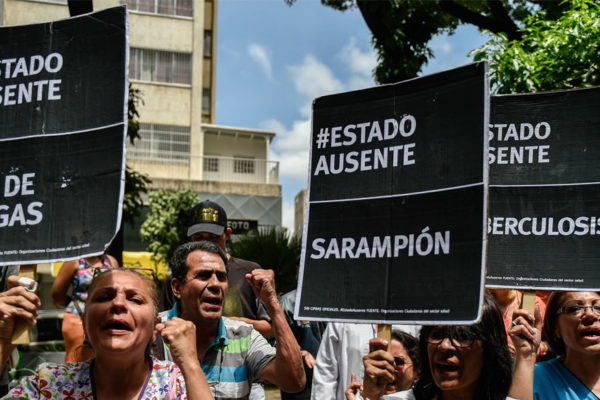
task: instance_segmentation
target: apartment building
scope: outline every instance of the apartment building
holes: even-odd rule
[[[281,227],[281,187],[279,183],[278,163],[269,159],[269,146],[276,132],[215,125],[217,14],[217,0],[93,0],[94,11],[126,3],[130,17],[130,53],[129,78],[134,87],[140,90],[143,102],[139,106],[141,139],[133,146],[128,146],[128,166],[152,178],[151,189],[191,187],[199,194],[199,198],[215,200],[224,207],[233,221],[252,221],[252,226]],[[0,17],[3,25],[27,24],[65,18],[69,16],[67,0],[0,0]],[[125,250],[142,250],[137,244],[126,240]],[[129,230],[125,237],[133,238],[137,232]]]

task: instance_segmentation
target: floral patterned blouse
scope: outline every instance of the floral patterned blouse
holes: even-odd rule
[[[90,374],[93,365],[94,359],[81,362],[70,362],[61,364],[45,363],[38,366],[35,375],[25,377],[2,399],[53,399],[76,400],[92,400],[96,398],[94,389],[93,378]],[[146,383],[137,400],[182,399],[187,400],[185,381],[181,372],[175,363],[167,361],[162,361],[152,358],[152,368],[148,375]]]

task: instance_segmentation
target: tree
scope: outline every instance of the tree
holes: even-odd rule
[[[497,34],[503,33],[511,40],[517,40],[521,38],[519,26],[525,18],[533,14],[538,10],[545,10],[545,18],[551,20],[560,17],[567,5],[558,1],[534,0],[380,0],[321,0],[322,4],[343,11],[353,8],[358,8],[373,36],[373,45],[378,54],[379,63],[374,72],[375,80],[380,83],[391,83],[415,77],[434,55],[433,50],[427,45],[434,35],[445,33],[453,34],[456,28],[462,24],[470,24]],[[284,0],[289,4],[293,4],[296,0]]]
[[[148,251],[152,252],[155,261],[162,261],[168,264],[177,246],[187,241],[187,231],[186,214],[198,201],[197,195],[191,188],[177,190],[163,189],[150,193],[149,197],[150,205],[150,213],[141,226],[140,234],[142,241],[148,242]]]
[[[518,40],[511,40],[504,34],[496,34],[482,47],[473,51],[475,60],[487,59],[490,63],[490,81],[493,91],[500,93],[520,93],[584,87],[600,85],[600,4],[591,0],[574,0],[571,7],[558,20],[548,20],[543,10],[524,20],[524,27],[521,31],[522,37]]]
[[[296,288],[296,268],[297,262],[301,249],[301,240],[295,236],[290,238],[286,232],[270,229],[272,230],[257,230],[251,231],[237,240],[230,242],[230,253],[236,257],[258,262],[263,268],[274,270],[276,286],[278,293],[282,294]]]

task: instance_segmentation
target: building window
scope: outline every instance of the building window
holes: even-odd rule
[[[209,30],[205,30],[204,32],[203,53],[204,57],[212,57],[212,31]]]
[[[255,172],[255,161],[252,159],[236,157],[234,157],[234,172],[237,173],[250,174],[254,174]]]
[[[202,102],[202,114],[206,115],[210,115],[211,111],[211,90],[209,89],[203,89]]]
[[[141,123],[139,132],[140,137],[136,142],[135,146],[128,145],[128,154],[133,159],[160,160],[170,160],[189,161],[190,155],[190,127],[185,127],[171,126],[167,125],[147,124]]]
[[[128,9],[132,10],[145,12],[164,15],[171,15],[193,17],[193,0],[121,0],[121,4],[126,4]]]
[[[130,55],[130,78],[148,81],[185,84],[191,84],[192,77],[191,70],[191,55],[187,53],[180,53],[146,49],[131,48]]]
[[[204,159],[204,171],[209,172],[219,172],[219,159],[217,158],[206,156]]]

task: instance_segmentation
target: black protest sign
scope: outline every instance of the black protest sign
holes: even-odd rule
[[[477,63],[453,70],[400,83],[316,99],[313,106],[308,222],[305,230],[296,319],[391,323],[412,322],[466,323],[477,319],[483,290],[483,270],[486,211],[487,150],[486,129],[488,121],[487,63]]]
[[[124,6],[50,23],[0,28],[0,42],[2,57],[0,61],[0,251],[0,264],[18,264],[48,262],[103,252],[114,236],[120,223],[124,172],[124,141],[126,129],[126,59],[127,49],[126,14]]]
[[[124,107],[123,100],[127,90],[124,70],[126,53],[125,7],[116,7],[83,16],[41,24],[1,27],[0,32],[0,43],[2,54],[0,63],[0,139],[40,134],[71,132],[113,124],[123,120]]]
[[[491,103],[489,143],[490,179],[490,204],[488,230],[488,273],[486,284],[492,287],[517,287],[527,289],[575,290],[600,288],[598,237],[600,233],[600,128],[600,87],[533,94],[492,96]]]

